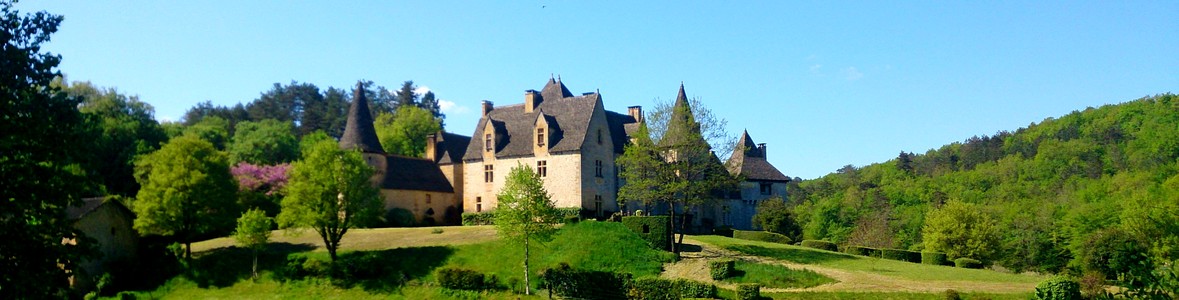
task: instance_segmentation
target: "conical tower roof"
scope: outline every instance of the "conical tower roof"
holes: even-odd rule
[[[672,146],[688,142],[685,139],[691,133],[697,133],[694,135],[699,136],[700,130],[700,126],[694,118],[690,103],[686,97],[683,83],[681,83],[676,100],[672,108],[672,114],[668,121],[666,130],[660,141],[660,146]]]
[[[369,108],[368,102],[365,96],[363,85],[358,82],[354,94],[352,103],[347,116],[346,126],[343,135],[340,140],[340,146],[344,149],[358,149],[363,152],[384,154],[385,153],[379,142],[373,122],[373,118]]]

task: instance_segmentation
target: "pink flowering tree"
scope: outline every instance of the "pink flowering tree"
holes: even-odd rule
[[[239,201],[244,209],[258,208],[266,211],[267,215],[274,216],[279,212],[279,205],[288,181],[288,172],[291,164],[287,163],[275,165],[258,165],[242,162],[231,168],[231,173],[239,184]]]

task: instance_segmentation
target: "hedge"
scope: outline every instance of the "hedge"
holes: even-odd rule
[[[624,298],[631,285],[632,279],[630,274],[599,271],[580,270],[571,268],[567,263],[561,263],[558,267],[543,270],[541,274],[542,285],[549,289],[551,293],[561,297],[585,299],[617,299]]]
[[[948,259],[946,254],[941,252],[921,252],[921,263],[931,265],[948,265],[949,263]]]
[[[582,211],[580,207],[568,207],[564,208],[557,208],[558,211],[561,217],[565,218],[566,217],[581,217],[581,213]]]
[[[981,269],[983,266],[982,262],[978,260],[969,258],[959,258],[954,260],[954,265],[959,268]]]
[[[748,240],[762,241],[767,242],[785,244],[791,244],[792,240],[788,237],[777,233],[762,231],[755,231],[733,230],[732,235],[733,238]]]
[[[761,298],[760,292],[761,284],[740,284],[737,286],[736,295],[738,300],[752,300]]]
[[[495,217],[494,211],[486,211],[488,212],[470,213],[463,213],[461,216],[462,221],[462,225],[466,226],[483,225],[493,225]]]
[[[705,298],[712,299],[718,297],[718,290],[715,285],[684,279],[678,279],[674,281],[674,285],[679,292],[680,298]]]
[[[709,262],[710,275],[713,280],[721,280],[735,275],[735,261],[726,259],[724,260],[714,260]]]
[[[672,239],[667,216],[629,216],[621,218],[623,225],[635,232],[643,239],[654,249],[663,250],[670,250]]]
[[[850,254],[862,256],[869,256],[871,252],[872,248],[868,247],[856,246],[847,246],[844,248],[844,252]]]
[[[465,269],[448,267],[439,269],[435,272],[435,276],[440,286],[444,288],[458,290],[480,290],[484,289],[485,275],[476,271]]]
[[[1076,281],[1070,278],[1061,276],[1056,276],[1038,283],[1035,289],[1035,298],[1042,300],[1056,300],[1081,299],[1080,284]]]
[[[837,247],[834,243],[826,241],[816,240],[805,240],[802,242],[802,246],[807,247],[824,250],[833,251],[837,251]]]
[[[669,280],[652,277],[636,279],[628,291],[626,299],[647,300],[671,300],[680,299],[674,282]]]
[[[896,249],[881,249],[881,258],[903,261],[916,263],[920,263],[922,258],[919,252]]]

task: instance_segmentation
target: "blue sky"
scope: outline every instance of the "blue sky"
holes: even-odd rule
[[[478,103],[485,98],[499,104],[522,103],[524,90],[541,88],[551,74],[558,74],[574,93],[600,91],[608,109],[623,112],[631,104],[652,108],[654,101],[673,99],[680,84],[727,122],[733,134],[746,129],[757,142],[768,143],[769,160],[787,175],[814,179],[847,164],[860,166],[895,158],[900,151],[919,152],[973,136],[1015,129],[1076,110],[1132,100],[1147,95],[1179,91],[1179,1],[891,1],[887,2],[587,1],[398,1],[155,1],[28,1],[16,4],[22,12],[46,10],[66,18],[45,50],[64,55],[60,69],[71,81],[84,80],[136,95],[156,108],[156,118],[175,120],[196,103],[208,100],[220,105],[250,102],[275,83],[308,82],[321,87],[349,87],[362,78],[392,88],[409,79],[431,90],[448,103],[447,131],[470,135],[478,118]]]

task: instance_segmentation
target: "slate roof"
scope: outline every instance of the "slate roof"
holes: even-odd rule
[[[422,158],[416,158],[397,155],[386,155],[386,164],[383,170],[383,177],[380,181],[380,189],[387,189],[442,192],[449,193],[454,193],[454,189],[440,169],[433,161]]]
[[[443,131],[438,137],[438,146],[441,150],[436,159],[436,164],[448,164],[461,163],[471,141],[471,137],[452,133],[445,132]]]
[[[768,162],[766,158],[766,153],[755,144],[749,134],[745,130],[737,143],[729,160],[726,165],[729,172],[734,175],[740,174],[744,176],[746,180],[755,181],[776,181],[783,182],[790,181],[790,178],[781,173],[778,169]]]
[[[83,203],[79,206],[71,206],[66,209],[67,217],[71,220],[78,220],[102,206],[109,203],[113,205],[117,205],[121,210],[129,214],[133,214],[128,208],[118,201],[113,199],[108,201],[106,197],[95,197],[93,198],[86,198],[82,199]]]
[[[689,130],[699,133],[700,126],[694,118],[690,104],[686,96],[682,82],[678,92],[677,97],[673,105],[673,111],[670,119],[668,120],[667,129],[658,144],[665,147],[684,143],[682,140],[687,135]]]
[[[352,149],[357,148],[366,153],[385,153],[376,134],[375,128],[373,124],[373,118],[367,100],[364,95],[364,90],[362,84],[358,82],[354,94],[352,103],[347,116],[346,126],[339,142],[341,148],[346,149]]]
[[[551,79],[540,93],[540,104],[531,112],[525,112],[524,104],[518,104],[495,107],[485,116],[480,119],[463,158],[467,161],[481,161],[484,148],[484,129],[489,121],[495,131],[495,155],[499,158],[522,157],[534,155],[533,149],[533,131],[536,120],[543,116],[549,125],[549,153],[579,151],[586,139],[589,123],[596,106],[600,104],[602,97],[597,93],[588,93],[574,97],[560,80]],[[628,140],[626,125],[636,121],[630,116],[607,111],[606,119],[616,152],[621,153],[624,145]]]

